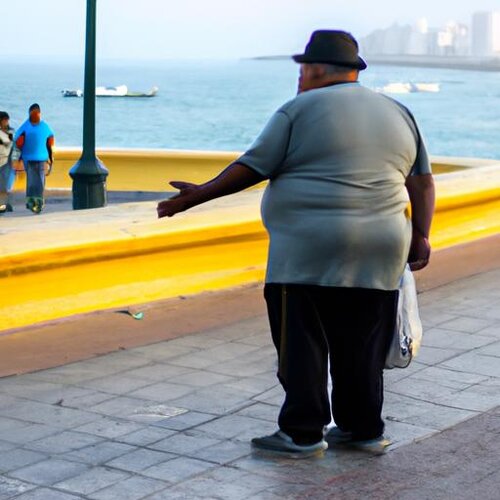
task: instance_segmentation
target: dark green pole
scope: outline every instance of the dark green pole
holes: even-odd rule
[[[102,163],[96,156],[95,149],[95,125],[96,41],[96,0],[87,0],[85,60],[84,102],[83,117],[83,150],[80,159],[70,170],[69,174],[73,181],[73,209],[80,209],[97,208],[105,206],[107,202],[106,187],[106,179],[108,175],[108,171]]]

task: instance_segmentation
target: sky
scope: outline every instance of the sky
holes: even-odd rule
[[[392,23],[410,24],[425,16],[431,26],[440,26],[450,20],[469,23],[472,12],[483,10],[500,10],[500,0],[420,0],[416,2],[395,0],[97,0],[98,17],[97,46],[99,59],[189,59],[236,58],[301,52],[314,29],[345,29],[360,38],[375,29],[389,27]],[[84,51],[85,17],[86,0],[23,0],[9,2],[8,12],[2,9],[2,35],[0,39],[0,56],[36,56],[57,58],[80,57]]]

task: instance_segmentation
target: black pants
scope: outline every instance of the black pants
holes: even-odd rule
[[[318,442],[322,437],[323,427],[331,421],[330,406],[327,387],[328,379],[328,356],[333,386],[331,399],[333,419],[341,430],[353,432],[353,439],[372,439],[382,435],[384,426],[381,416],[383,401],[383,367],[395,325],[398,292],[358,288],[344,288],[288,284],[266,284],[264,293],[267,304],[272,336],[278,355],[279,366],[278,377],[285,391],[286,395],[278,420],[279,427],[298,444],[308,444]]]

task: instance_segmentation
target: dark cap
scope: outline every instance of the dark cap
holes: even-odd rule
[[[348,32],[337,30],[319,30],[313,32],[303,54],[299,54],[292,56],[295,62],[300,63],[319,63],[343,66],[355,69],[362,70],[366,69],[367,65],[363,59],[358,54],[359,47],[355,38]]]
[[[0,111],[0,121],[6,119],[10,119],[10,117],[8,113],[4,111]]]
[[[32,113],[30,112],[36,109],[40,110],[40,107],[38,103],[34,103],[29,107],[29,112]]]

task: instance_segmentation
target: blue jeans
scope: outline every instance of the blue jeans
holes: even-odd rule
[[[9,199],[9,195],[12,189],[15,178],[15,172],[12,167],[10,162],[0,166],[0,206],[8,203]]]
[[[25,168],[27,177],[26,192],[27,204],[35,202],[43,206],[44,202],[45,174],[45,161],[25,161]]]

